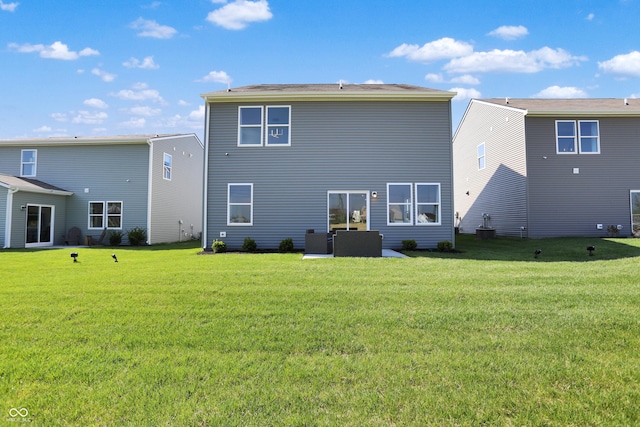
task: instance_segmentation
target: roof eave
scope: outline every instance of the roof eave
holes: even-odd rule
[[[527,116],[532,117],[554,117],[561,116],[584,117],[640,117],[640,111],[630,111],[626,112],[622,111],[604,111],[594,110],[590,111],[560,110],[528,110]]]
[[[444,91],[428,92],[391,93],[369,92],[362,92],[352,93],[339,91],[321,92],[305,92],[301,91],[281,92],[238,92],[228,91],[226,92],[214,92],[201,94],[201,96],[206,102],[211,103],[244,102],[261,102],[265,100],[274,101],[450,101],[457,93]]]

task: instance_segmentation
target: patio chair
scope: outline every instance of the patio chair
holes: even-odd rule
[[[65,240],[65,244],[71,246],[78,246],[80,243],[81,236],[81,232],[79,228],[77,227],[73,227],[69,229],[69,230]]]
[[[99,240],[94,240],[91,236],[87,236],[87,245],[89,246],[100,245],[104,245],[104,243],[103,242],[107,233],[107,228],[104,228],[103,231],[98,239]]]

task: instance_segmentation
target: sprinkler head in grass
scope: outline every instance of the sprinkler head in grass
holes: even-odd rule
[[[75,263],[79,261],[77,261],[78,253],[79,252],[72,252],[69,256],[73,258],[73,262]]]
[[[538,256],[542,253],[542,249],[536,249],[534,253],[534,258],[538,258]]]
[[[595,246],[591,245],[586,248],[589,253],[590,256],[593,256],[593,251],[595,251]]]
[[[111,256],[117,264],[118,260],[116,255],[115,253]]]

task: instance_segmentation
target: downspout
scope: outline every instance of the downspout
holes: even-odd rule
[[[153,148],[154,146],[150,138],[148,141],[149,149],[148,181],[147,196],[147,244],[151,246],[151,226],[152,204],[152,200],[153,166]]]
[[[202,230],[201,245],[205,251],[208,246],[207,242],[208,204],[208,185],[209,149],[210,143],[209,139],[210,131],[210,104],[205,99],[205,119],[204,148],[203,189],[203,219],[202,217],[203,225]]]
[[[6,249],[10,248],[11,236],[12,215],[13,205],[13,194],[18,192],[20,190],[14,187],[8,189],[7,197],[6,212],[5,235],[5,239],[3,248]]]

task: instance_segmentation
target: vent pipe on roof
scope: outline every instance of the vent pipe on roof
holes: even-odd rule
[[[509,99],[507,96],[505,99],[506,104],[509,104]]]
[[[624,104],[627,105],[629,105],[628,100],[626,97],[624,100]]]
[[[343,88],[343,83],[341,79],[339,82],[339,89],[342,90]]]

